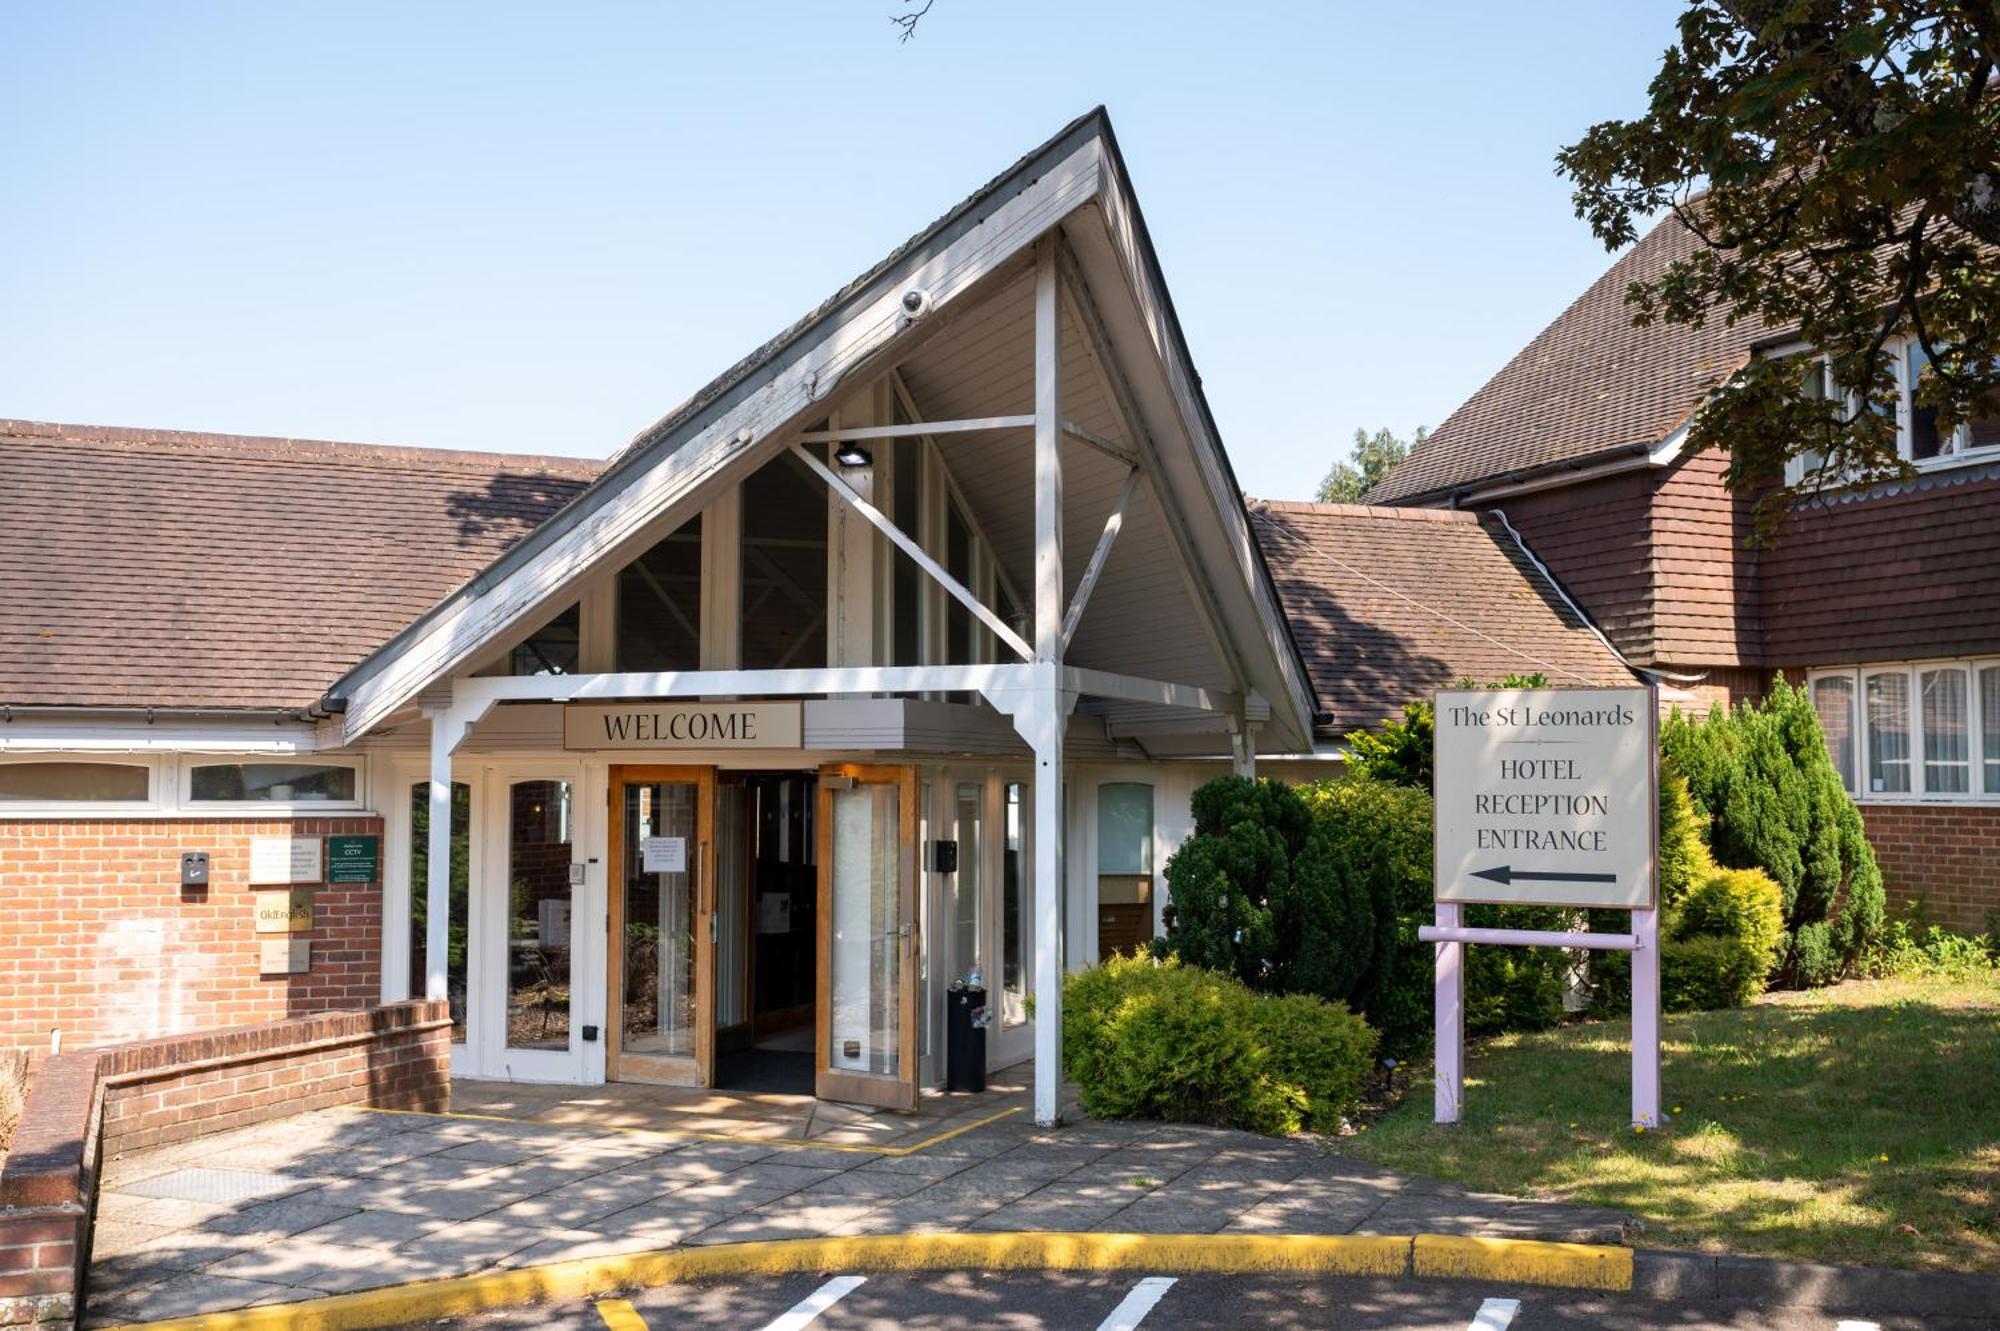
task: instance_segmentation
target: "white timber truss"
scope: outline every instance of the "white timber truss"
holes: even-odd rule
[[[475,724],[498,703],[721,696],[769,698],[974,691],[1010,720],[1033,756],[1032,881],[1035,992],[1034,1109],[1038,1123],[1057,1121],[1061,1078],[1061,981],[1058,940],[1061,936],[1064,732],[1079,695],[1213,715],[1228,723],[1239,769],[1254,762],[1254,730],[1270,709],[1256,693],[1222,691],[1069,665],[1064,658],[1120,532],[1128,505],[1153,466],[1149,447],[1128,448],[1064,418],[1060,337],[1066,270],[1059,233],[1051,231],[1036,242],[1033,305],[1035,410],[1033,414],[805,431],[793,436],[789,448],[830,489],[982,623],[1020,660],[990,664],[457,677],[435,683],[418,696],[431,725],[426,994],[434,1000],[446,997],[450,891],[450,796],[453,755]],[[1024,638],[806,445],[971,432],[1024,434],[1033,451],[1034,557],[1031,632]],[[1113,456],[1130,468],[1072,597],[1065,599],[1062,443],[1065,437]],[[1145,439],[1132,417],[1121,412],[1134,439]]]

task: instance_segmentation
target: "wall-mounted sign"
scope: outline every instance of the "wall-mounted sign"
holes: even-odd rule
[[[276,837],[252,837],[251,846],[249,883],[257,884],[317,883],[322,881],[322,839],[318,837]]]
[[[572,750],[639,749],[795,749],[802,746],[802,703],[792,702],[705,703],[573,704],[564,708],[564,745]]]
[[[1651,907],[1654,891],[1656,772],[1651,694],[1643,688],[1439,691],[1435,699],[1436,896],[1439,901],[1520,903],[1629,909]]]
[[[309,932],[313,927],[313,894],[310,889],[291,888],[278,890],[261,890],[253,893],[255,932],[261,934]]]
[[[260,975],[300,974],[310,972],[311,940],[282,937],[260,939]]]
[[[326,882],[330,884],[372,884],[379,879],[380,837],[376,835],[344,835],[326,837]]]

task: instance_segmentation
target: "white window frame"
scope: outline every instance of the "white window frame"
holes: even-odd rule
[[[1850,720],[1854,736],[1853,798],[1860,804],[2000,804],[2000,777],[1988,777],[1984,747],[1985,718],[1980,683],[1982,670],[2000,669],[2000,656],[1927,659],[1808,670],[1806,677],[1808,700],[1816,705],[1816,681],[1830,677],[1846,678],[1851,684]],[[1963,671],[1967,684],[1968,791],[1931,791],[1927,769],[1929,738],[1923,725],[1922,674],[1941,668]],[[1871,742],[1867,720],[1866,679],[1878,674],[1901,674],[1906,678],[1909,712],[1908,721],[1911,788],[1908,792],[1878,792],[1867,789]]]
[[[348,813],[370,809],[365,758],[357,756],[242,754],[218,754],[187,755],[180,763],[177,787],[178,809],[190,812],[253,810],[265,815],[299,817]],[[301,765],[348,768],[354,772],[355,798],[348,800],[306,801],[242,800],[196,800],[192,794],[193,772],[197,767],[239,765],[252,763],[285,763]]]
[[[65,818],[139,816],[155,815],[172,807],[167,796],[173,784],[164,770],[173,767],[173,759],[129,752],[19,751],[0,753],[0,764],[9,765],[50,763],[136,766],[145,768],[148,774],[148,793],[145,799],[132,801],[80,800],[0,801],[0,821],[31,818],[61,817]]]
[[[1908,370],[1910,354],[1916,339],[1899,339],[1886,345],[1884,350],[1893,356],[1896,387],[1895,411],[1897,456],[1903,461],[1923,472],[1972,465],[2000,458],[2000,444],[1974,449],[1970,441],[1970,424],[1963,422],[1956,425],[1951,443],[1934,457],[1921,459],[1913,457],[1913,385]],[[1806,478],[1804,457],[1792,457],[1786,462],[1785,478],[1788,485],[1798,485]],[[1808,353],[1801,343],[1772,352],[1775,357]],[[1824,355],[1814,355],[1823,368],[1828,362]],[[1852,404],[1852,394],[1846,399]]]

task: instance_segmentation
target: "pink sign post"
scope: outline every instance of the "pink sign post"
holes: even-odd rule
[[[1651,688],[1448,691],[1436,695],[1434,781],[1436,806],[1435,925],[1419,928],[1419,939],[1435,944],[1435,1121],[1458,1122],[1462,1111],[1466,945],[1471,944],[1625,951],[1632,954],[1632,1123],[1649,1127],[1660,1125],[1660,968],[1657,901],[1657,692]],[[1630,910],[1631,932],[1623,934],[1472,928],[1464,926],[1463,906],[1471,901]]]

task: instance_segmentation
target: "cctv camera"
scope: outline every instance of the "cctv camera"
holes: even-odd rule
[[[932,307],[932,300],[928,290],[921,288],[913,288],[904,292],[901,298],[901,306],[906,316],[913,320],[921,318],[929,312]]]

